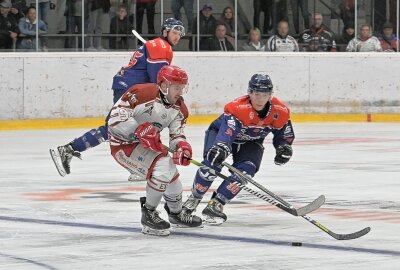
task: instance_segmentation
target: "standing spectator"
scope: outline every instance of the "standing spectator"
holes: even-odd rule
[[[193,4],[194,0],[172,0],[171,3],[171,9],[173,13],[175,19],[181,20],[181,13],[180,11],[182,7],[185,11],[186,16],[188,23],[188,28],[187,33],[192,33],[193,17]]]
[[[304,23],[304,29],[308,29],[310,28],[310,24],[308,6],[308,0],[291,0],[291,3],[293,18],[294,27],[297,35],[298,34],[300,33],[299,26],[299,9],[300,7],[301,11]]]
[[[228,40],[226,37],[226,28],[225,24],[220,22],[221,23],[218,23],[216,28],[215,31],[214,37],[210,38],[206,40],[202,43],[200,44],[200,48],[201,50],[212,51],[234,51],[234,47],[233,46]]]
[[[277,32],[279,32],[275,35],[271,36],[267,42],[267,51],[284,52],[297,52],[299,51],[299,47],[296,40],[292,37],[293,36],[288,35],[289,29],[289,23],[283,20],[278,23]]]
[[[64,15],[66,18],[66,33],[69,34],[81,34],[82,32],[82,0],[66,0],[66,9]],[[65,44],[65,48],[74,48],[78,45],[78,47],[81,47],[82,40],[79,38],[78,44],[75,44],[75,37],[68,37]]]
[[[46,24],[41,20],[37,20],[36,7],[29,7],[26,16],[26,18],[22,18],[19,23],[20,33],[25,35],[25,37],[22,37],[20,42],[17,48],[25,51],[36,51],[36,25],[38,22],[39,36],[47,33],[48,29]],[[39,41],[39,49],[47,50],[46,48],[42,48],[42,43],[40,38]]]
[[[241,51],[265,51],[265,45],[261,43],[261,33],[259,29],[255,27],[250,30],[248,37],[248,42],[241,47]]]
[[[213,15],[212,14],[212,6],[209,4],[205,4],[199,14],[199,19],[200,23],[199,27],[200,31],[199,30],[200,35],[214,35],[217,23],[217,21]],[[193,21],[193,27],[192,32],[193,34],[197,34],[197,16]],[[207,37],[202,36],[204,37],[200,37],[200,43],[202,43],[209,38]],[[193,46],[192,45],[192,40],[191,38],[189,45],[190,50],[192,50]],[[197,50],[197,43],[195,38],[195,47]]]
[[[354,0],[341,0],[341,2],[339,5],[340,12],[340,16],[345,26],[350,24],[355,25],[355,4]]]
[[[393,24],[389,22],[386,22],[383,26],[383,33],[381,37],[379,38],[381,45],[383,51],[388,52],[397,52],[398,43],[398,39],[393,33]]]
[[[381,44],[378,38],[372,35],[372,26],[366,23],[361,25],[360,30],[360,36],[358,37],[353,38],[348,44],[346,51],[351,52],[382,52],[382,49]]]
[[[127,39],[127,35],[131,32],[132,27],[128,19],[127,14],[127,9],[125,6],[121,5],[118,9],[116,16],[115,16],[111,19],[110,28],[110,33],[113,34],[121,34],[122,36],[115,37],[111,37],[109,41],[109,45],[110,49],[128,49]]]
[[[36,0],[28,0],[28,2],[29,6],[33,6],[37,8],[37,9],[39,20],[41,20],[48,24],[47,17],[48,12],[50,5],[50,0],[38,0],[38,7],[36,7]]]
[[[157,0],[136,0],[136,29],[138,33],[143,33],[142,30],[144,12],[146,9],[146,14],[148,30],[148,34],[155,34],[154,22],[155,8],[155,7]]]
[[[355,37],[355,31],[354,24],[350,22],[349,24],[345,26],[338,42],[339,45],[338,46],[340,51],[345,51],[348,43]]]
[[[277,26],[278,22],[280,22],[282,20],[288,21],[287,2],[286,0],[275,0],[273,4],[273,9],[272,14],[273,22],[272,29],[275,29]]]
[[[18,36],[20,32],[18,26],[17,22],[15,20],[14,16],[9,16],[10,11],[12,7],[12,4],[10,0],[3,0],[0,4],[0,49],[11,49],[13,48],[13,44],[15,44]]]
[[[323,23],[323,17],[321,13],[315,13],[313,16],[313,24],[310,29],[305,30],[300,36],[299,41],[300,45],[304,51],[321,51],[325,52],[329,51],[331,52],[336,51],[336,44],[333,33],[329,32],[330,31],[325,30]]]
[[[254,27],[261,29],[260,24],[260,16],[261,12],[264,12],[264,23],[262,28],[263,32],[263,34],[265,34],[272,29],[272,9],[274,2],[274,0],[255,0],[253,1],[254,13],[254,19],[253,24],[254,22]]]
[[[10,12],[10,16],[14,16],[17,22],[23,17],[24,17],[24,14],[26,14],[27,10],[26,0],[12,0],[12,7]]]
[[[111,7],[110,0],[89,0],[89,17],[88,34],[102,35],[103,29],[105,22],[108,18],[108,13]],[[97,50],[102,51],[106,50],[102,47],[101,40],[101,36],[94,37],[89,37],[89,46],[88,51],[95,51]]]

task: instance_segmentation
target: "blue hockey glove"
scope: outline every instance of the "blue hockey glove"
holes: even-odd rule
[[[217,166],[221,164],[229,155],[231,151],[231,147],[227,144],[223,142],[217,142],[219,143],[213,145],[208,151],[206,155],[206,159],[210,162],[212,166]]]
[[[291,145],[287,144],[283,145],[281,145],[276,148],[276,155],[274,161],[276,165],[283,165],[287,163],[290,159],[293,153],[293,151]]]

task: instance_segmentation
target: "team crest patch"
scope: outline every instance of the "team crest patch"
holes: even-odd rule
[[[254,112],[250,112],[249,115],[250,119],[253,119],[254,117]]]
[[[278,119],[278,114],[276,113],[274,113],[274,117],[273,115],[274,120]]]
[[[165,113],[164,112],[161,116],[162,119],[166,119],[167,118],[167,114]]]

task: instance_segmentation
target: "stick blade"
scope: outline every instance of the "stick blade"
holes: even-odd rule
[[[328,232],[331,236],[338,240],[350,240],[359,238],[365,235],[370,232],[371,228],[369,227],[367,227],[359,231],[353,233],[347,234],[337,234],[331,231]]]
[[[325,202],[325,196],[323,195],[321,195],[312,202],[300,208],[296,209],[298,217],[299,216],[303,216],[320,208]]]

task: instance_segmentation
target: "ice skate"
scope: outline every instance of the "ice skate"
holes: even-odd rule
[[[212,198],[208,203],[206,207],[203,209],[202,213],[204,218],[204,222],[211,225],[220,225],[226,221],[227,220],[227,216],[223,212],[223,207],[222,203],[217,200],[216,198]]]
[[[148,209],[145,204],[146,200],[146,197],[141,197],[140,200],[142,216],[141,219],[142,229],[142,233],[145,234],[160,236],[167,236],[170,234],[169,227],[170,229],[170,224],[161,218],[160,219],[159,214],[155,209],[153,210]]]
[[[184,203],[182,207],[182,210],[189,214],[191,214],[196,211],[196,209],[201,200],[200,198],[197,198],[192,195],[194,194],[190,194],[190,195],[186,201]]]
[[[182,209],[183,210],[179,213],[174,213],[170,212],[170,210],[167,204],[165,204],[164,207],[168,214],[169,218],[169,222],[176,227],[203,227],[202,223],[202,219],[199,217],[186,212]]]
[[[77,158],[81,159],[81,155],[80,152],[73,150],[72,146],[69,144],[66,145],[57,147],[57,150],[50,149],[50,154],[55,165],[58,171],[61,176],[65,176],[66,174],[70,174],[70,164],[73,157],[77,157]]]

